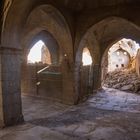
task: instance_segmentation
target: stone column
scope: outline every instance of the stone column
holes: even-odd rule
[[[70,62],[68,58],[66,57],[68,56],[64,56],[64,58],[61,65],[62,65],[62,75],[63,73],[62,79],[63,77],[62,84],[62,89],[63,87],[62,96],[62,102],[65,104],[74,104],[75,93],[74,92],[74,63]]]
[[[5,126],[14,125],[19,123],[23,121],[22,109],[21,98],[21,85],[20,80],[21,80],[20,76],[21,60],[21,51],[15,48],[6,47],[4,46],[0,46],[0,125],[1,127]]]
[[[75,93],[75,97],[74,104],[78,104],[80,100],[81,92],[81,74],[82,64],[83,66],[82,62],[76,62],[75,67],[75,71],[74,75],[75,79],[73,80],[75,80],[74,85]]]
[[[101,88],[101,66],[99,64],[95,64],[93,67],[93,89],[96,90],[100,88]]]

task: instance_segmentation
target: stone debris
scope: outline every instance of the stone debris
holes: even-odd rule
[[[104,87],[112,88],[117,89],[124,91],[132,92],[140,94],[140,79],[136,73],[135,69],[125,69],[123,70],[111,72],[107,74],[103,84],[104,84]]]

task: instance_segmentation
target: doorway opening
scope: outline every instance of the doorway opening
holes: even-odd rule
[[[87,99],[88,95],[92,93],[93,83],[93,62],[91,54],[89,49],[87,48],[89,47],[85,47],[83,48],[78,52],[77,57],[77,62],[78,60],[76,67],[77,65],[76,71],[77,69],[76,74],[77,74],[76,77],[77,79],[76,80],[78,85],[77,85],[78,97],[77,103],[82,102]]]
[[[49,116],[48,115],[49,108],[50,110],[49,115],[52,115],[54,110],[55,113],[60,111],[56,109],[50,109],[53,105],[54,108],[57,105],[55,104],[62,105],[58,103],[61,102],[62,88],[62,75],[60,63],[61,56],[61,52],[59,48],[53,39],[51,41],[51,36],[49,39],[39,40],[35,43],[34,42],[32,43],[31,41],[31,47],[30,47],[25,51],[25,55],[24,56],[26,60],[22,65],[22,75],[21,82],[22,98],[24,111],[24,116],[26,121],[38,118],[41,117],[38,115],[42,114],[42,118],[43,117]],[[28,113],[31,111],[32,109],[32,113]],[[56,102],[54,105],[52,103]],[[61,110],[61,106],[59,109]],[[44,112],[44,114],[41,113]],[[46,100],[41,100],[44,99]]]
[[[106,65],[104,69],[103,75],[102,84],[103,87],[112,88],[124,91],[136,93],[140,94],[140,83],[139,81],[140,79],[137,73],[137,70],[136,70],[139,64],[137,64],[139,53],[138,55],[138,51],[140,47],[138,43],[136,43],[136,41],[129,39],[124,38],[119,41],[111,46],[106,55],[107,62],[103,65]]]
[[[127,112],[140,112],[139,106],[140,100],[140,78],[139,71],[140,65],[139,67],[140,61],[140,48],[139,44],[135,41],[130,39],[123,38],[116,43],[111,46],[108,50],[106,50],[102,58],[101,69],[102,73],[101,78],[102,86],[102,90],[97,91],[97,94],[93,95],[93,97],[89,101],[91,105],[96,107],[97,108],[108,110],[122,111]]]
[[[44,39],[45,40],[39,40],[35,43],[32,44],[30,48],[27,49],[25,56],[24,56],[26,60],[22,65],[22,79],[21,83],[22,95],[33,96],[37,97],[41,97],[53,100],[58,100],[58,102],[61,98],[62,88],[62,77],[61,68],[59,62],[60,62],[59,58],[60,58],[59,52],[59,47],[55,43],[53,39],[49,39],[49,41]]]
[[[39,96],[39,88],[41,83],[40,78],[40,74],[46,70],[51,64],[51,55],[47,47],[43,41],[42,40],[38,40],[33,46],[31,46],[30,50],[27,51],[26,60],[24,64],[23,62],[22,69],[22,84],[21,86],[22,90],[22,94],[25,95],[35,96]]]
[[[49,64],[50,66],[51,62],[51,56],[49,51],[45,44],[42,40],[39,40],[30,50],[29,55],[28,53],[28,57],[27,60],[28,58],[27,63],[30,64],[38,63]]]

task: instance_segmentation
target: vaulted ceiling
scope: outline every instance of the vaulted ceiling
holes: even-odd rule
[[[138,25],[140,24],[140,20],[136,20],[139,18],[140,0],[3,0],[7,3],[10,1],[9,7],[5,5],[6,8],[5,8],[3,16],[3,25],[5,25],[2,29],[6,29],[11,31],[12,30],[17,31],[21,29],[25,25],[26,21],[31,13],[35,9],[41,5],[51,5],[60,11],[60,12],[67,22],[73,35],[75,35],[76,30],[79,30],[79,34],[84,34],[89,27],[105,18],[109,17],[110,16],[116,16],[124,18]],[[7,19],[7,22],[5,22],[5,19]],[[15,30],[12,28],[15,27]],[[6,32],[9,33],[9,31]]]
[[[140,1],[138,0],[31,0],[30,1],[30,2],[33,1],[32,2],[37,4],[38,3],[51,3],[55,5],[58,5],[59,7],[66,8],[70,10],[77,11],[79,11],[87,9],[93,9],[102,7],[107,6],[111,6],[125,4],[136,4],[140,3]],[[5,2],[10,1],[17,1],[22,2],[19,0],[4,0]],[[27,2],[25,1],[29,1],[29,0],[24,0],[25,4]]]
[[[140,1],[138,0],[61,0],[57,1],[59,0],[53,0],[56,2],[57,4],[57,2],[63,6],[73,10],[77,10],[75,11],[79,10],[90,9],[98,8],[106,6],[111,6],[125,4],[135,4],[140,3]]]

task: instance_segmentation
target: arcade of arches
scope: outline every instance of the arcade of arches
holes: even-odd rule
[[[13,127],[0,130],[0,139],[5,140],[20,140],[24,139],[45,140],[50,139],[55,140],[61,139],[80,140],[84,139],[91,140],[112,140],[138,140],[140,136],[140,54],[139,50],[140,36],[140,20],[139,16],[140,10],[140,2],[137,0],[87,0],[23,0],[2,0],[0,5],[2,10],[0,28],[0,83],[0,127],[13,126]],[[12,125],[22,124],[17,127]]]

